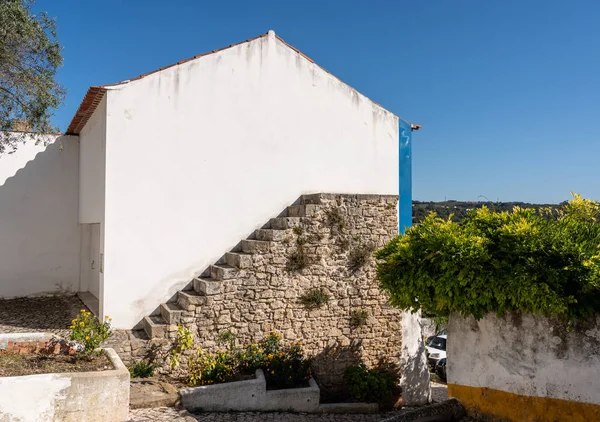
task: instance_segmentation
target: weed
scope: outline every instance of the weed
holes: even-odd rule
[[[355,328],[357,328],[366,324],[369,317],[369,313],[365,310],[360,309],[362,310],[354,310],[351,312],[350,325]]]
[[[333,234],[334,233],[340,233],[346,227],[346,223],[345,219],[340,210],[340,208],[332,208],[326,212],[327,222]]]
[[[311,289],[300,297],[300,301],[303,306],[308,309],[315,309],[319,308],[323,305],[329,301],[330,297],[329,292],[323,287]]]
[[[303,245],[304,244],[299,244],[297,248],[288,256],[288,261],[286,265],[286,269],[290,272],[296,272],[300,271],[305,268],[310,264],[310,259],[307,254]]]
[[[179,359],[180,355],[185,351],[191,348],[193,344],[193,337],[190,331],[185,327],[181,325],[178,325],[176,336],[176,341],[174,346],[170,353],[170,365],[172,369],[176,368],[180,365]]]
[[[293,233],[299,236],[303,234],[304,233],[304,229],[303,228],[299,226],[295,226],[293,229]]]
[[[153,376],[155,368],[153,364],[145,360],[141,360],[134,363],[129,367],[129,371],[132,378],[147,378]]]
[[[350,251],[348,257],[348,266],[351,271],[354,272],[363,267],[370,259],[372,255],[375,250],[375,246],[371,243],[362,243],[353,247]]]
[[[228,345],[230,349],[231,350],[235,349],[234,348],[236,336],[231,330],[227,330],[222,332],[218,335],[217,341],[219,345]]]

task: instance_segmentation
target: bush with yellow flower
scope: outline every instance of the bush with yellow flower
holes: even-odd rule
[[[70,327],[71,331],[70,339],[84,345],[84,354],[91,354],[99,345],[111,335],[111,319],[108,315],[102,320],[99,319],[90,312],[82,309],[76,318],[72,319]]]
[[[200,348],[188,358],[188,383],[193,386],[198,385],[207,385],[232,381],[241,377],[254,375],[256,369],[263,369],[268,387],[273,389],[292,388],[305,384],[310,377],[310,359],[305,358],[300,341],[284,346],[281,341],[281,335],[273,331],[259,343],[254,343],[244,348],[226,350],[215,353],[210,353]]]

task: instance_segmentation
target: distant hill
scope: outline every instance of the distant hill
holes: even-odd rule
[[[448,201],[438,202],[413,201],[413,223],[417,223],[421,221],[432,211],[436,212],[439,217],[443,218],[447,218],[453,213],[453,221],[460,221],[466,217],[468,211],[475,208],[479,208],[485,205],[489,208],[498,211],[511,211],[516,206],[523,208],[544,208],[551,207],[555,208],[560,206],[560,204],[535,204],[519,202],[484,202],[476,201],[468,202],[449,200]]]

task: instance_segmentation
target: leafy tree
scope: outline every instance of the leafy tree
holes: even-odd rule
[[[26,121],[31,131],[40,132],[52,132],[57,130],[50,123],[51,112],[63,103],[65,90],[55,79],[56,70],[62,63],[61,47],[56,38],[56,22],[45,13],[34,14],[32,10],[34,0],[0,0],[0,129],[4,130],[11,129],[13,120]],[[17,133],[4,132],[0,133],[0,153],[8,149],[14,149],[23,136]]]
[[[433,212],[423,221],[392,241],[375,255],[379,258],[378,271],[382,288],[390,294],[391,304],[405,310],[415,310],[421,308],[426,312],[440,316],[455,312],[478,319],[490,312],[501,314],[512,311],[521,311],[549,316],[556,315],[568,319],[585,318],[600,312],[600,204],[573,194],[573,200],[557,208],[535,209],[514,208],[512,212],[491,210],[486,207],[471,210],[461,222],[438,218]]]

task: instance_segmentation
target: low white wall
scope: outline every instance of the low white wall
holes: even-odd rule
[[[0,377],[0,421],[39,422],[116,422],[128,420],[130,385],[130,373],[112,349],[104,349],[115,369],[98,372],[83,372],[44,374],[10,377]]]
[[[184,389],[180,391],[182,406],[191,411],[208,411],[217,412],[240,411],[276,411],[317,412],[319,408],[320,390],[314,379],[310,378],[308,387],[276,390],[267,390],[267,386],[263,371],[259,368],[256,372],[256,378],[251,380],[232,382]]]
[[[78,291],[79,274],[78,179],[78,159],[79,149],[77,137],[53,136],[48,139],[51,143],[46,147],[42,143],[35,145],[36,139],[29,136],[14,154],[0,156],[0,189],[0,297],[13,297],[64,291]]]
[[[600,348],[600,317],[572,331],[568,331],[562,322],[538,316],[513,314],[501,319],[494,314],[489,314],[480,321],[455,315],[451,316],[448,329],[448,384],[477,388],[489,388],[519,395],[563,400],[600,405]],[[549,420],[577,420],[563,418],[547,411]]]
[[[107,134],[104,292],[105,312],[112,316],[116,327],[130,328],[225,253],[303,194],[316,192],[398,194],[398,118],[285,45],[272,34],[265,37],[218,52],[112,88],[107,93]]]

